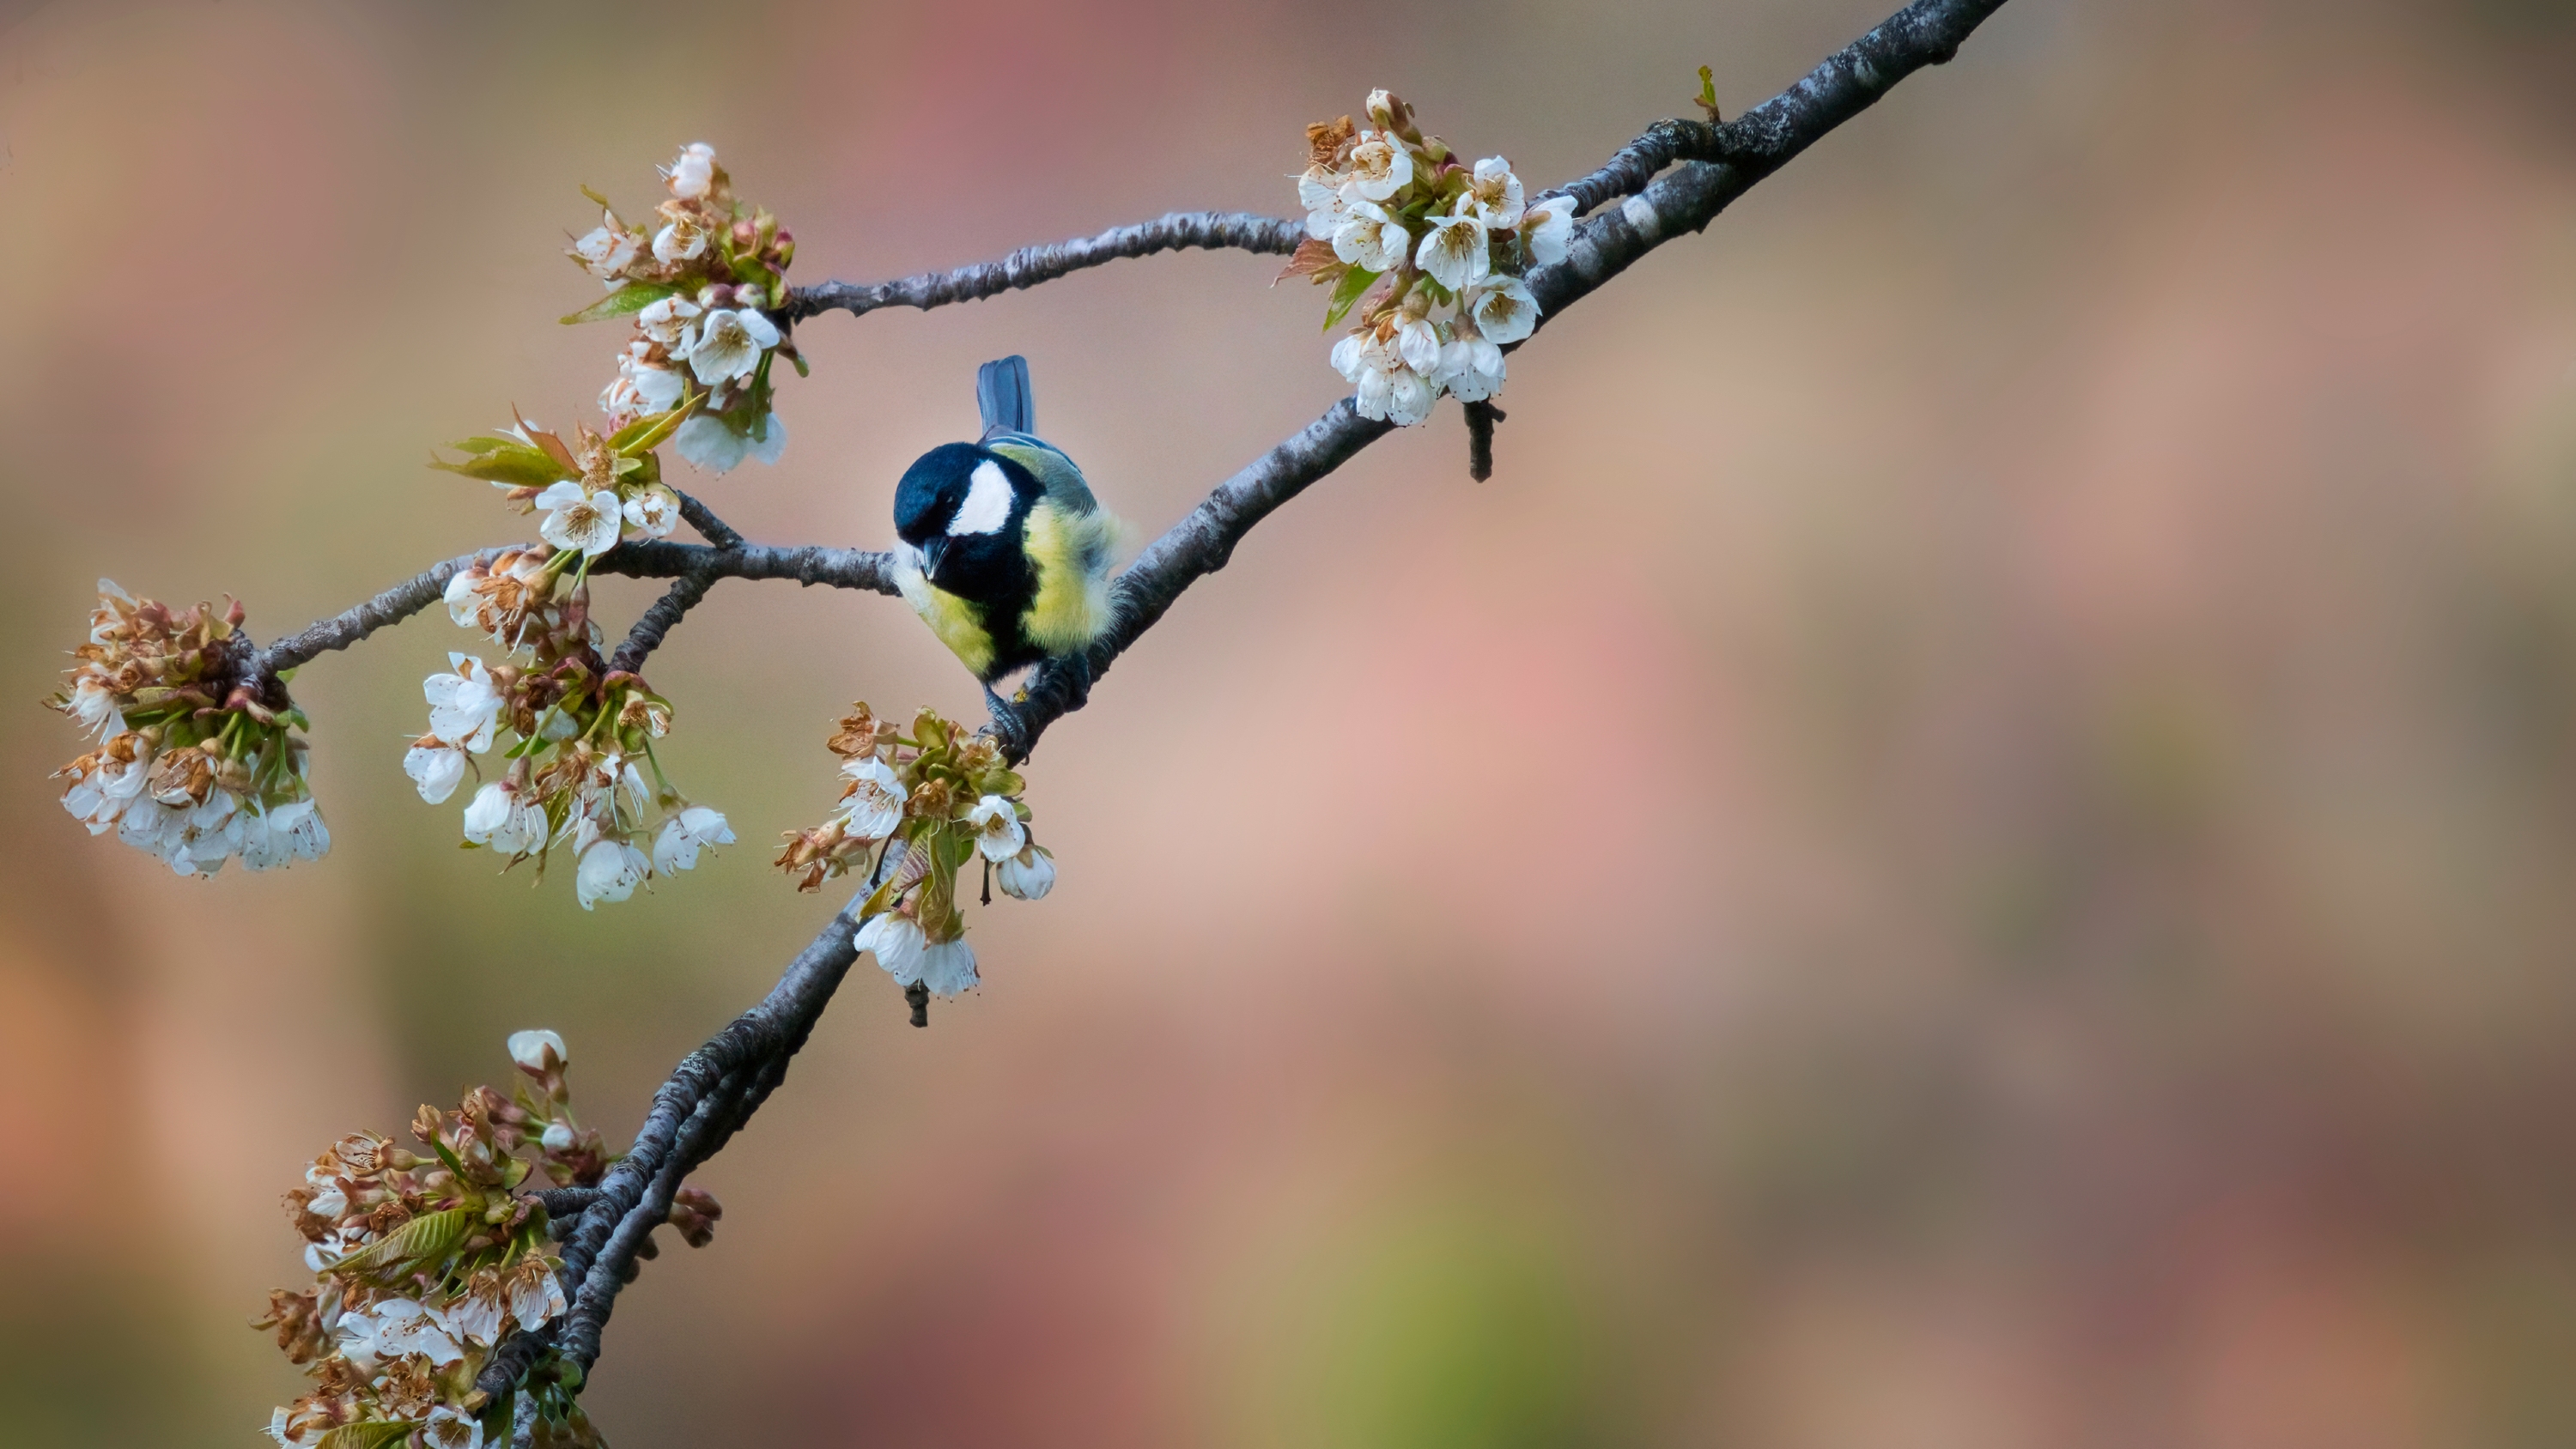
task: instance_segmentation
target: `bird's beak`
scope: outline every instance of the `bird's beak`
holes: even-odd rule
[[[926,580],[935,582],[940,562],[944,554],[948,541],[946,537],[940,536],[932,539],[921,546],[923,572]]]

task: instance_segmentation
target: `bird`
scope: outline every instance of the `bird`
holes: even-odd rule
[[[998,721],[1011,713],[992,687],[1011,673],[1053,660],[1066,662],[1069,703],[1078,706],[1089,689],[1088,649],[1115,621],[1108,571],[1124,525],[1098,504],[1082,471],[1063,451],[1037,436],[1028,363],[1015,355],[983,364],[976,384],[983,431],[977,441],[942,444],[922,455],[903,474],[895,493],[894,579],[902,596],[983,686]]]

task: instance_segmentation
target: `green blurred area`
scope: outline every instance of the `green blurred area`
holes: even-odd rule
[[[972,913],[988,985],[912,1032],[895,988],[863,963],[774,1102],[702,1179],[728,1209],[712,1248],[665,1251],[620,1305],[589,1402],[613,1442],[1499,1449],[1616,1445],[2535,1449],[2576,1438],[2576,1073],[2576,232],[2569,6],[2012,1],[1970,45],[1515,355],[1496,478],[1471,485],[1453,415],[1385,441],[1268,522],[1045,742],[1028,798],[1065,875],[1047,901]],[[245,1322],[301,1269],[277,1200],[323,1143],[504,1074],[509,1030],[562,1031],[584,1113],[622,1140],[670,1063],[755,998],[840,901],[792,895],[766,845],[830,804],[829,722],[851,698],[972,715],[974,686],[895,603],[752,583],[720,588],[651,663],[679,718],[662,759],[744,842],[649,897],[583,914],[564,880],[501,878],[401,776],[424,677],[469,640],[434,613],[299,673],[334,854],[284,875],[187,883],[63,817],[46,776],[78,749],[44,694],[101,575],[173,602],[238,594],[265,638],[525,524],[423,455],[505,416],[588,418],[615,336],[553,324],[594,285],[552,253],[590,220],[579,184],[639,207],[675,146],[700,138],[798,233],[800,278],[879,279],[1182,208],[1286,209],[1303,126],[1393,85],[1465,153],[1505,152],[1533,188],[1577,173],[1689,97],[1704,62],[1733,112],[1874,22],[1889,0],[1585,6],[335,7],[234,1],[0,10],[0,479],[9,493],[0,801],[0,1445],[246,1445],[301,1381]],[[780,467],[683,482],[754,538],[879,546],[902,465],[970,429],[974,364],[1029,354],[1047,431],[1147,535],[1337,397],[1313,297],[1260,259],[1183,254],[966,307],[809,323]],[[652,589],[605,581],[601,617],[631,619]]]

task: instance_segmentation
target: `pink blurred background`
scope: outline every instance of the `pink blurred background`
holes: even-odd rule
[[[1264,527],[1044,743],[1029,797],[1065,872],[1052,898],[974,916],[988,986],[914,1032],[891,985],[863,964],[773,1105],[702,1178],[728,1206],[712,1249],[666,1252],[621,1304],[589,1403],[616,1445],[1197,1446],[2359,1449],[2576,1443],[2576,142],[2576,5],[2014,0],[1967,49],[1573,313],[1515,361],[1496,479],[1471,485],[1455,410],[1376,447]],[[667,1065],[757,995],[839,900],[792,895],[761,846],[829,801],[828,720],[850,699],[970,712],[972,684],[893,601],[729,584],[652,663],[681,715],[666,759],[747,841],[688,878],[594,916],[454,848],[457,808],[421,805],[398,767],[425,674],[465,637],[434,613],[300,675],[335,853],[285,875],[182,882],[52,806],[73,728],[38,708],[100,575],[181,602],[236,591],[267,638],[448,554],[525,535],[480,485],[423,470],[426,448],[507,417],[588,417],[617,335],[552,322],[596,291],[556,253],[590,183],[640,210],[676,144],[703,138],[799,235],[798,277],[874,280],[1185,207],[1289,208],[1303,125],[1391,84],[1462,148],[1561,181],[1686,101],[1704,61],[1731,111],[1769,94],[1878,18],[1891,0],[1554,5],[364,6],[227,1],[0,8],[0,385],[11,710],[0,711],[0,1445],[244,1445],[301,1382],[245,1320],[299,1269],[276,1199],[323,1142],[504,1074],[508,1030],[562,1030],[586,1111],[622,1141]],[[754,538],[879,545],[902,464],[971,428],[974,363],[1027,352],[1046,430],[1145,531],[1334,400],[1315,298],[1262,259],[1188,253],[963,308],[810,323],[784,463],[694,485]],[[651,594],[608,583],[613,620]]]

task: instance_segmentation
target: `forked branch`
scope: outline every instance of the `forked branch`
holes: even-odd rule
[[[1592,210],[1617,197],[1628,199],[1581,222],[1567,260],[1529,278],[1549,321],[1672,237],[1701,230],[1733,200],[1919,68],[1944,61],[2004,0],[1916,0],[1782,93],[1731,122],[1662,121],[1592,174],[1560,189]],[[762,1002],[682,1062],[659,1091],[632,1150],[590,1195],[564,1201],[563,1249],[575,1291],[561,1344],[586,1370],[598,1357],[601,1333],[644,1239],[669,1211],[670,1190],[722,1146],[777,1085],[854,960],[854,923],[845,913],[832,919]],[[1077,706],[1083,690],[1160,619],[1194,581],[1225,566],[1238,542],[1262,519],[1391,429],[1361,417],[1347,399],[1234,475],[1145,550],[1116,583],[1120,622],[1089,651],[1087,671],[1049,664],[993,728],[1013,757],[1025,757],[1052,722]],[[794,295],[790,316],[898,305],[929,307],[1034,285],[1104,261],[1190,245],[1286,252],[1296,244],[1296,223],[1260,217],[1184,214],[1081,241],[1028,249],[1001,262],[863,287],[829,282]],[[889,591],[885,556],[840,550],[697,549],[658,544],[618,549],[602,563],[609,571],[678,578],[771,577]],[[506,1388],[515,1367],[496,1361],[483,1372],[483,1388]],[[349,641],[314,643],[302,657]]]
[[[615,1302],[688,1175],[722,1148],[776,1088],[855,959],[856,923],[845,910],[802,951],[765,999],[683,1060],[658,1091],[631,1149],[594,1187],[544,1193],[572,1290],[567,1312],[536,1333],[513,1336],[483,1367],[477,1386],[494,1395],[507,1391],[548,1343],[588,1370]],[[1916,0],[1789,88],[1733,121],[1661,120],[1594,172],[1550,193],[1574,197],[1583,212],[1563,261],[1527,276],[1545,325],[1671,238],[1702,229],[1732,201],[1920,67],[1943,62],[2003,0]],[[1225,481],[1149,546],[1115,582],[1116,622],[1081,658],[1041,665],[1018,700],[1000,707],[990,729],[1015,763],[1201,578],[1224,567],[1238,544],[1263,519],[1393,428],[1362,416],[1347,398]],[[786,320],[896,306],[929,308],[1027,288],[1114,260],[1191,247],[1291,254],[1304,234],[1301,222],[1243,213],[1178,213],[1082,239],[1024,249],[991,263],[868,285],[829,282],[792,291],[779,311]],[[637,670],[672,627],[721,579],[773,579],[893,594],[890,556],[858,549],[754,545],[684,494],[680,514],[709,542],[626,541],[591,561],[591,571],[674,581],[620,645],[612,665]],[[239,677],[261,695],[287,670],[439,603],[452,578],[503,551],[495,548],[445,561],[342,613],[249,654]],[[1490,468],[1494,410],[1474,403],[1469,420],[1478,477]]]

